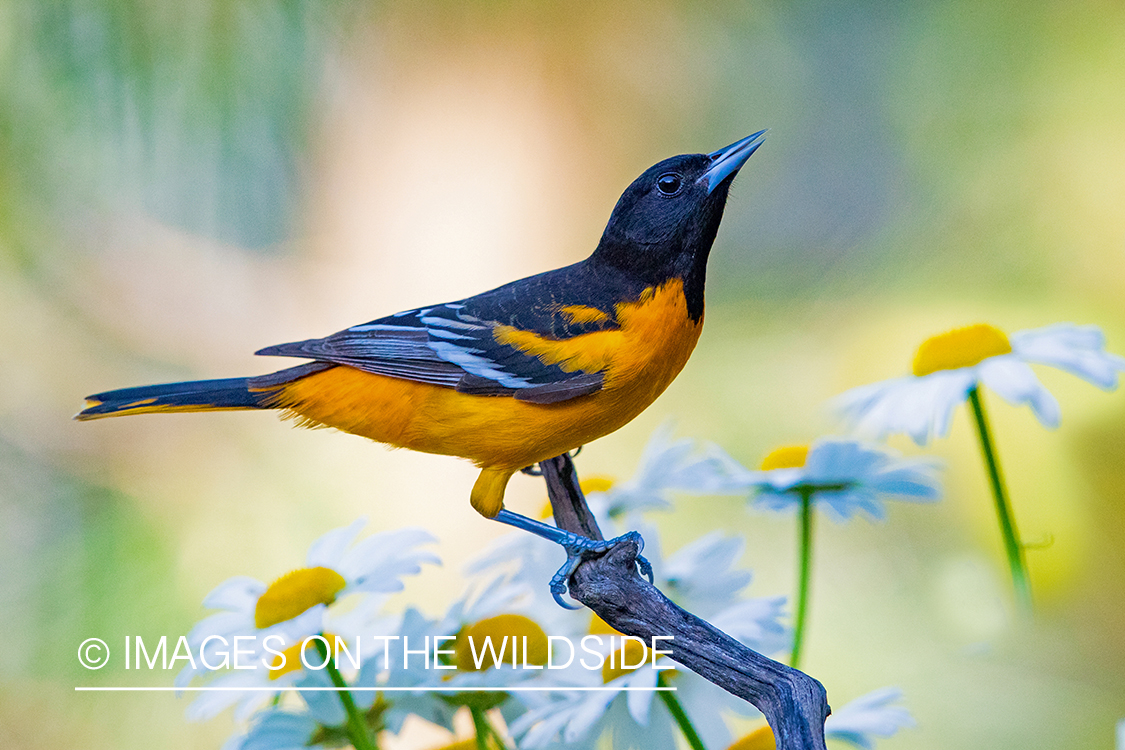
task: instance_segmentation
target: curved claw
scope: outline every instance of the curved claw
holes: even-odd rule
[[[550,582],[550,591],[557,604],[566,609],[574,610],[581,609],[583,605],[579,604],[569,604],[562,598],[562,594],[568,593],[568,584],[570,575],[574,572],[582,561],[582,557],[571,547],[564,547],[568,553],[568,558],[562,567],[555,573]]]
[[[623,541],[636,541],[640,552],[644,545],[643,539],[637,531],[632,531],[607,541],[596,541],[569,533],[566,541],[561,543],[567,553],[567,559],[551,579],[550,588],[554,601],[566,609],[580,609],[582,605],[570,605],[562,598],[562,594],[569,592],[569,579],[583,561],[595,555],[602,554]],[[642,574],[646,576],[651,584],[654,580],[652,566],[644,557],[637,554],[636,563]]]
[[[562,592],[557,592],[552,589],[552,597],[560,607],[570,610],[579,610],[585,606],[579,603],[571,604],[562,598]]]
[[[654,585],[654,576],[652,567],[648,560],[639,554],[636,559],[636,563],[641,573],[647,578],[649,583]]]
[[[642,575],[646,577],[650,584],[654,584],[654,577],[652,567],[648,560],[639,553],[643,550],[645,545],[644,540],[640,533],[635,531],[631,531],[611,541],[611,545],[624,540],[629,539],[635,541],[638,546],[638,552],[635,562]]]
[[[654,579],[651,565],[640,553],[644,547],[644,540],[638,532],[632,531],[608,541],[596,541],[576,534],[512,512],[502,508],[494,517],[496,521],[528,531],[550,541],[560,544],[567,553],[567,560],[551,579],[550,588],[553,597],[560,606],[569,609],[579,609],[582,605],[571,605],[562,600],[562,595],[568,591],[570,577],[582,562],[591,557],[603,554],[619,543],[625,541],[633,541],[638,545],[636,563],[641,572],[652,583]]]

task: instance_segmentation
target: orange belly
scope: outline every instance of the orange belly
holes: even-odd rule
[[[620,428],[653,402],[683,368],[698,339],[703,324],[689,319],[681,283],[677,280],[643,294],[637,302],[619,304],[617,311],[620,329],[587,334],[563,341],[545,339],[529,332],[507,330],[496,334],[525,352],[569,371],[603,371],[604,387],[596,393],[553,404],[532,404],[509,397],[469,395],[447,388],[373,374],[341,365],[294,381],[280,390],[273,404],[309,425],[326,425],[384,443],[423,452],[464,457],[491,472],[491,483],[500,485],[489,490],[483,514],[496,515],[508,477],[517,470],[571,450]],[[479,504],[474,490],[474,507]]]

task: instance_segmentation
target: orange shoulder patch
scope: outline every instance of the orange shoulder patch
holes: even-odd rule
[[[560,312],[569,318],[568,322],[576,324],[589,323],[598,323],[610,320],[610,316],[602,310],[594,307],[583,305],[569,305],[559,308]]]
[[[528,355],[536,357],[546,365],[556,365],[565,372],[580,371],[590,373],[600,372],[607,368],[621,344],[623,335],[621,331],[602,331],[585,334],[562,340],[551,339],[530,331],[521,330],[510,326],[501,325],[494,328],[493,336],[498,343],[511,346]]]

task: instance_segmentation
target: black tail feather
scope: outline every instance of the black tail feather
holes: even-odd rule
[[[252,391],[249,386],[250,378],[227,379],[185,382],[127,388],[104,392],[87,397],[87,407],[74,417],[80,421],[125,414],[261,408],[268,392]]]
[[[311,374],[333,367],[331,363],[311,362],[269,374],[255,377],[192,381],[152,385],[112,390],[88,396],[86,407],[74,417],[82,421],[114,416],[147,413],[209,411],[233,409],[273,409],[272,400],[278,390],[289,383]]]

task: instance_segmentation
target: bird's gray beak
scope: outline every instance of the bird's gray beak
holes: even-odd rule
[[[699,178],[698,182],[706,182],[708,195],[724,180],[737,172],[764,141],[766,130],[762,130],[723,148],[707,155],[713,163],[704,174]]]

